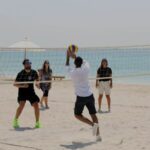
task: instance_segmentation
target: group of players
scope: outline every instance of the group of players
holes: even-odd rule
[[[77,119],[91,126],[92,126],[93,131],[93,135],[96,136],[96,141],[101,141],[101,138],[99,128],[98,119],[96,115],[97,112],[95,106],[95,99],[90,86],[88,78],[89,76],[90,67],[87,61],[83,60],[84,59],[76,55],[76,51],[75,53],[76,48],[75,45],[73,45],[67,49],[66,60],[66,65],[67,71],[73,82],[73,83],[75,90],[76,100],[74,110],[74,114]],[[38,74],[35,70],[32,69],[30,60],[26,58],[23,62],[24,68],[21,72],[19,72],[17,76],[15,81],[14,86],[18,87],[18,101],[19,105],[16,111],[16,113],[15,117],[13,121],[13,127],[15,128],[19,128],[19,124],[18,119],[22,112],[24,107],[27,100],[30,102],[34,109],[36,122],[35,123],[35,128],[40,128],[41,126],[39,118],[40,114],[39,103],[38,105],[39,101],[41,105],[41,108],[44,108],[43,102],[45,102],[45,108],[49,110],[48,101],[48,94],[51,87],[51,82],[45,82],[39,83],[39,81],[44,81],[46,80],[51,81],[52,79],[52,69],[51,69],[48,61],[46,60],[43,65],[42,69],[38,70]],[[110,91],[113,86],[112,81],[112,72],[111,68],[108,67],[108,63],[106,59],[103,59],[100,66],[97,71],[96,85],[96,89],[97,87],[99,91],[99,96],[98,101],[99,107],[98,112],[102,114],[101,105],[104,91],[107,99],[108,107],[108,112],[112,111],[111,110],[111,104]],[[35,94],[34,88],[33,81],[35,81],[35,86],[43,91],[43,95],[40,102],[39,97]],[[86,106],[88,110],[91,117],[91,120],[83,116],[83,111],[85,106]],[[70,66],[70,59],[71,57],[74,61],[74,66]],[[25,84],[22,82],[26,82]]]

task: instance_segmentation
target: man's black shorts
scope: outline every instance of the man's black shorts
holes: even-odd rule
[[[18,103],[20,103],[22,101],[27,101],[28,100],[29,101],[31,105],[35,103],[40,101],[39,97],[34,93],[32,93],[28,94],[30,93],[26,94],[20,95],[18,97]]]
[[[89,112],[89,114],[92,114],[90,115],[95,114],[96,114],[95,101],[93,94],[91,96],[85,97],[81,97],[77,96],[76,102],[75,105],[74,114],[77,115],[81,115],[84,109],[84,106],[86,106]]]

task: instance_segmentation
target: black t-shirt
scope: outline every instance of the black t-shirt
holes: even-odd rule
[[[19,72],[16,78],[16,82],[20,82],[18,81],[22,82],[39,80],[38,79],[38,75],[36,71],[34,70],[29,71],[31,72],[26,72],[25,70],[21,70],[23,71]],[[28,93],[34,93],[34,87],[33,83],[30,83],[28,88],[19,88],[19,95],[22,94],[20,95],[24,95]]]
[[[112,75],[112,71],[111,68],[107,67],[105,68],[99,68],[97,71],[98,78],[99,77],[110,77]],[[98,81],[108,81],[112,79],[110,79],[101,79]]]

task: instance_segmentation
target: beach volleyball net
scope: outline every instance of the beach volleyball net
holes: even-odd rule
[[[137,46],[115,47],[107,47],[83,48],[79,48],[77,55],[88,61],[90,65],[90,71],[89,80],[95,80],[96,78],[97,69],[99,68],[101,60],[104,58],[108,59],[109,66],[112,70],[113,74],[113,77],[116,82],[135,82],[147,83],[150,79],[149,80],[150,74],[150,46],[146,45],[147,46]],[[53,71],[53,81],[57,81],[54,79],[59,79],[64,81],[68,81],[71,79],[67,75],[65,67],[66,55],[66,48],[12,48],[8,48],[4,47],[0,49],[0,84],[9,84],[13,83],[16,76],[23,68],[22,61],[23,63],[24,58],[29,58],[32,63],[32,69],[37,70],[41,69],[44,61],[48,60]],[[71,60],[71,65],[73,65],[73,60]],[[51,82],[50,80],[45,82]],[[41,81],[44,82],[46,81]]]

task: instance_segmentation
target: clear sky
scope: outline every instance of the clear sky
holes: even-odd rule
[[[8,46],[17,41],[23,40],[25,36],[30,37],[28,38],[41,46],[52,47],[62,47],[66,46],[71,43],[74,43],[80,46],[106,46],[127,45],[150,44],[150,0],[0,0],[0,46]]]

